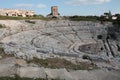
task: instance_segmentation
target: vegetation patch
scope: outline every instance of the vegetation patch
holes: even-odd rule
[[[56,58],[52,58],[44,59],[32,58],[34,59],[27,62],[30,63],[34,63],[40,66],[41,67],[50,68],[54,69],[59,68],[57,69],[62,68],[66,68],[68,71],[69,69],[76,70],[85,70],[94,69],[97,67],[95,66],[97,65],[83,62],[78,62],[80,63],[75,64],[65,59]]]
[[[4,57],[5,55],[4,49],[2,48],[0,48],[0,56]]]
[[[45,16],[39,15],[35,15],[32,17],[23,17],[17,16],[19,17],[7,16],[0,16],[0,20],[52,20],[48,18],[43,17]]]
[[[51,80],[47,78],[46,79],[40,78],[32,78],[22,77],[22,78],[17,75],[13,76],[15,77],[0,77],[0,80]],[[50,79],[53,80],[61,80],[59,79]]]
[[[36,22],[35,21],[27,20],[24,21],[28,23],[35,24]]]
[[[47,80],[49,79],[44,79],[38,78],[38,79],[26,78],[14,77],[0,77],[0,80]]]
[[[6,28],[6,26],[1,24],[0,23],[0,28]]]
[[[3,58],[9,57],[13,57],[15,55],[9,54],[11,55],[5,54],[4,48],[1,48],[0,46],[0,56]],[[0,80],[1,80],[1,79],[0,78]]]
[[[83,55],[82,58],[85,59],[91,60],[91,58],[87,55]]]
[[[99,21],[99,17],[97,16],[79,16],[75,15],[77,16],[71,16],[67,19],[74,21]]]

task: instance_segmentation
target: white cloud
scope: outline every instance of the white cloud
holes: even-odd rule
[[[15,7],[23,7],[21,8],[28,7],[32,7],[39,8],[43,8],[48,7],[44,4],[26,4],[23,3],[19,4],[15,4]]]
[[[14,6],[19,7],[33,7],[35,5],[33,4],[28,4],[20,3],[22,4],[17,4]]]
[[[38,3],[37,8],[43,8],[48,7],[44,4],[39,4]]]
[[[112,1],[110,0],[70,0],[66,2],[68,4],[73,5],[77,5],[86,4],[84,5],[89,4],[100,4]]]

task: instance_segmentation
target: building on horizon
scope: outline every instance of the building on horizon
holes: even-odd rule
[[[17,16],[26,17],[30,17],[34,15],[35,14],[34,11],[29,10],[25,10],[13,9],[0,9],[0,15],[3,16],[8,16],[19,17]]]
[[[52,6],[51,9],[51,13],[47,15],[47,17],[54,18],[59,18],[60,16],[60,14],[58,12],[58,6]]]

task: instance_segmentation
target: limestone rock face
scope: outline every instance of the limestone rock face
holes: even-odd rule
[[[5,49],[6,54],[14,54],[16,57],[26,59],[31,59],[34,57],[43,58],[59,56],[63,56],[80,57],[85,54],[86,54],[93,57],[94,58],[92,54],[96,55],[103,58],[110,56],[112,57],[116,55],[120,55],[120,53],[117,49],[119,46],[118,42],[111,40],[113,39],[105,40],[109,37],[108,34],[109,28],[114,26],[111,23],[101,24],[99,22],[83,21],[78,21],[80,22],[74,21],[63,20],[49,21],[44,21],[38,20],[34,21],[35,23],[36,24],[29,23],[23,20],[19,21],[11,20],[1,20],[0,23],[1,24],[6,26],[6,28],[2,29],[0,29],[1,36],[1,43],[3,43],[4,51]],[[112,49],[110,48],[114,47],[110,45],[112,45],[116,46]]]
[[[70,73],[65,69],[45,69],[46,75],[47,73],[47,78],[50,79],[56,79],[65,80],[63,79],[68,80],[74,80]]]
[[[0,77],[13,76],[15,75],[13,74],[16,74],[17,69],[14,64],[15,64],[15,60],[14,62],[15,58],[6,58],[8,59],[4,59],[0,60]]]
[[[16,72],[16,67],[12,66],[14,65],[7,64],[3,64],[5,65],[0,65],[0,77],[11,76],[13,76]]]
[[[18,75],[21,77],[36,78],[44,78],[45,79],[46,78],[46,74],[45,73],[44,68],[34,67],[20,67],[22,68],[18,68],[17,72],[17,76]]]
[[[120,80],[119,74],[120,66],[120,29],[118,26],[116,27],[110,23],[101,24],[100,22],[83,21],[79,21],[57,20],[46,21],[38,20],[31,20],[35,22],[35,24],[27,22],[23,20],[0,20],[0,24],[5,25],[5,28],[0,28],[0,49],[4,48],[4,53],[9,55],[13,54],[16,58],[20,58],[19,59],[11,58],[4,59],[4,56],[0,55],[3,58],[0,58],[0,76],[12,76],[17,73],[20,77],[39,78],[45,78],[54,79],[58,78],[68,80]],[[102,68],[102,70],[94,70],[90,71],[84,70],[73,70],[68,72],[66,69],[49,69],[37,67],[39,66],[35,64],[30,64],[28,65],[24,60],[29,60],[34,58],[34,57],[42,59],[58,57],[62,59],[64,58],[71,62],[75,64],[78,63],[82,62],[86,62],[90,63],[91,61],[95,63],[98,67]],[[111,72],[115,70],[117,71],[113,72]]]
[[[100,70],[86,71],[79,70],[77,71],[73,71],[69,73],[72,73],[70,74],[74,76],[72,77],[76,80],[119,80],[120,78],[118,75],[120,74],[119,72],[115,72],[114,74],[114,71],[110,71]]]
[[[16,59],[15,57],[9,57],[11,58],[7,58],[0,60],[0,77],[7,77],[5,76],[14,77],[16,75],[20,76],[21,77],[34,78],[34,79],[38,78],[47,79],[49,80],[50,79],[68,80],[120,80],[120,73],[119,69],[117,70],[107,70],[106,68],[93,70],[69,70],[64,68],[58,69],[54,69],[46,68],[30,65],[26,65],[26,62],[25,61],[20,59]],[[113,64],[114,66],[116,65],[114,64]],[[25,64],[24,66],[22,65]]]

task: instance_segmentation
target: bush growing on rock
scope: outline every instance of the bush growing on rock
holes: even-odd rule
[[[33,24],[37,23],[35,21],[25,20],[25,22]]]
[[[73,21],[99,21],[99,17],[97,16],[80,16],[76,15],[74,16],[70,16],[69,19]]]
[[[5,25],[0,24],[0,28],[6,28]]]
[[[91,58],[87,55],[83,55],[82,58],[85,59],[91,60]]]
[[[5,54],[4,48],[0,47],[0,55],[2,58],[9,57],[13,57],[15,55],[11,54],[8,54],[10,55]]]
[[[5,56],[5,53],[3,48],[0,48],[0,56],[3,57]]]

